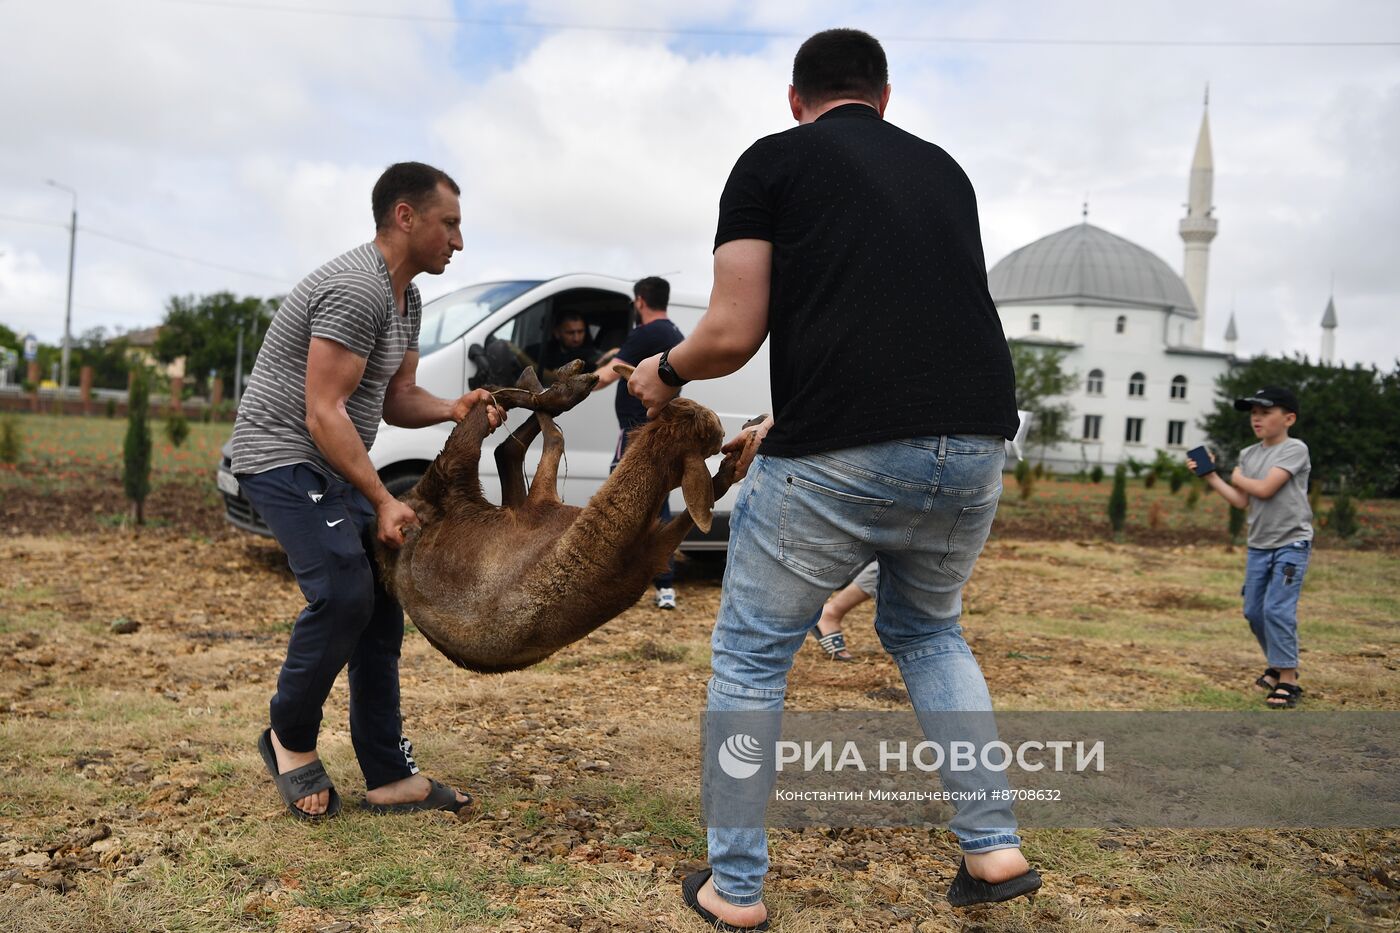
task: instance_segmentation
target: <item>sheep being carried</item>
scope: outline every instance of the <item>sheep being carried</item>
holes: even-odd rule
[[[632,607],[693,525],[709,530],[713,504],[733,483],[735,456],[728,456],[712,478],[703,460],[719,451],[724,436],[721,421],[712,411],[686,398],[673,401],[659,417],[638,429],[618,466],[584,508],[563,504],[557,493],[557,473],[565,442],[553,419],[586,398],[599,378],[575,362],[563,367],[547,390],[527,368],[514,388],[492,389],[498,406],[536,412],[494,451],[503,493],[499,507],[484,497],[477,472],[483,443],[490,430],[485,406],[477,406],[457,427],[420,482],[402,499],[416,511],[421,523],[397,550],[379,544],[377,554],[385,584],[430,643],[457,665],[477,672],[503,672],[531,666]],[[535,477],[527,488],[522,462],[530,443],[542,432],[544,449]],[[662,501],[679,485],[688,508],[664,525],[658,520]]]

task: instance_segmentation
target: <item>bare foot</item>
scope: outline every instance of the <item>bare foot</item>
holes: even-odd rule
[[[968,872],[973,877],[991,884],[999,883],[1024,874],[1031,869],[1019,848],[1007,848],[981,854],[962,853]]]
[[[277,762],[279,774],[284,774],[289,771],[319,761],[319,756],[316,751],[306,752],[296,752],[286,749],[281,743],[274,730],[270,730],[270,735]],[[310,815],[322,815],[329,809],[330,791],[326,790],[306,796],[295,801],[295,807]]]
[[[431,792],[431,783],[423,774],[415,774],[398,781],[366,791],[366,798],[369,803],[376,805],[387,805],[418,802],[427,798]],[[456,795],[459,804],[465,805],[472,799],[457,791]]]
[[[738,927],[749,927],[756,926],[768,918],[766,907],[762,902],[748,906],[736,906],[724,900],[713,888],[713,881],[709,878],[695,895],[700,905],[726,923]]]

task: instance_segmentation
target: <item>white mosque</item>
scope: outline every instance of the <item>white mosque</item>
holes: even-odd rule
[[[1207,109],[1202,119],[1191,168],[1187,213],[1178,226],[1184,245],[1183,273],[1178,275],[1165,261],[1139,245],[1086,221],[1051,234],[1011,253],[989,270],[989,286],[1009,341],[1065,350],[1065,366],[1081,378],[1079,389],[1067,398],[1075,414],[1066,429],[1073,440],[1046,448],[1031,447],[1026,455],[1059,472],[1072,472],[1099,464],[1109,468],[1131,457],[1146,462],[1161,448],[1176,456],[1206,440],[1198,423],[1214,406],[1215,380],[1235,362],[1236,326],[1232,312],[1225,332],[1223,351],[1205,348],[1209,246],[1219,227],[1212,208],[1213,170]],[[1330,297],[1322,322],[1321,363],[1332,363],[1337,313]]]

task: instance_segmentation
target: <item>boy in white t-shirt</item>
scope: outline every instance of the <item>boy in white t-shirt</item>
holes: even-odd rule
[[[1309,561],[1313,536],[1311,508],[1307,497],[1310,462],[1307,444],[1287,434],[1297,419],[1298,407],[1296,396],[1286,388],[1266,387],[1233,403],[1237,410],[1250,412],[1251,425],[1260,442],[1244,449],[1228,484],[1217,471],[1207,474],[1207,483],[1234,507],[1248,510],[1248,553],[1243,593],[1244,614],[1270,665],[1255,683],[1270,691],[1265,703],[1272,709],[1294,708],[1303,692],[1298,683],[1297,603]],[[1195,470],[1195,460],[1186,461]]]

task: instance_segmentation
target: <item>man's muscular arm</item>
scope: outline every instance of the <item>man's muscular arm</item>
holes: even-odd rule
[[[502,422],[502,411],[493,404],[491,394],[482,388],[451,400],[437,397],[416,383],[416,368],[420,355],[415,351],[405,354],[399,369],[394,375],[386,388],[383,417],[386,423],[399,427],[417,428],[450,421],[459,423],[476,404],[489,404],[488,421],[492,430]]]
[[[336,341],[312,336],[308,355],[305,391],[306,423],[313,441],[332,467],[363,493],[375,509],[379,524],[378,539],[396,548],[403,543],[403,528],[417,523],[417,517],[411,508],[393,497],[380,480],[345,406],[349,397],[359,385],[367,361]]]

